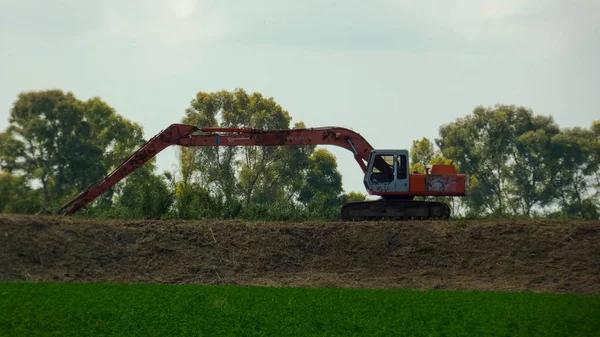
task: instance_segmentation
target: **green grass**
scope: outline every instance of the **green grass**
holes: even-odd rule
[[[435,291],[326,289],[239,287],[228,286],[84,284],[0,283],[0,336],[232,336],[600,336],[600,296],[559,295],[555,294]]]

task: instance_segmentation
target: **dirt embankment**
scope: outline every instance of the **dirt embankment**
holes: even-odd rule
[[[589,294],[600,294],[600,222],[586,221],[559,222],[523,220],[449,222],[315,223],[263,223],[220,221],[187,222],[181,221],[98,221],[67,218],[20,216],[0,216],[0,281],[102,282],[230,284],[287,286],[440,289],[456,289],[559,292]]]

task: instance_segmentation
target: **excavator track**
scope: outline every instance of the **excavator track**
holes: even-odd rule
[[[380,199],[380,200],[360,202],[354,202],[346,204],[342,207],[342,219],[345,221],[363,221],[389,219],[396,220],[442,220],[450,218],[450,209],[447,204],[439,202],[406,200],[392,200]]]

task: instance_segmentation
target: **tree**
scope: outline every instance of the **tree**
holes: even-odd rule
[[[556,157],[552,152],[552,138],[560,132],[558,127],[553,121],[551,117],[539,116],[533,116],[529,114],[525,114],[521,124],[517,124],[518,129],[515,135],[514,144],[511,155],[512,159],[510,167],[510,182],[507,187],[508,191],[512,196],[513,204],[516,213],[520,212],[530,217],[532,209],[536,206],[544,207],[550,204],[555,198],[557,194],[556,181]]]
[[[579,127],[563,129],[560,134],[555,135],[552,140],[553,150],[556,160],[557,174],[557,183],[559,187],[560,203],[565,214],[572,216],[576,215],[585,218],[598,218],[598,210],[595,201],[588,192],[593,183],[593,178],[597,173],[600,168],[600,164],[597,159],[597,156],[600,151],[600,145],[594,133],[593,129],[590,130]]]
[[[22,171],[28,181],[39,181],[42,189],[44,207],[56,208],[67,197],[95,182],[102,177],[113,167],[143,143],[141,127],[117,115],[112,108],[98,98],[93,98],[87,101],[80,101],[71,92],[65,93],[60,90],[41,91],[20,93],[11,110],[8,129],[2,136],[4,141],[0,151],[0,162],[5,169]]]
[[[143,129],[139,123],[135,123],[128,120],[116,113],[115,109],[104,102],[98,97],[94,97],[82,103],[84,115],[83,120],[89,124],[91,129],[90,136],[94,145],[102,149],[102,166],[111,169],[122,163],[127,158],[136,150],[145,143],[143,136]]]
[[[534,116],[531,110],[513,105],[497,105],[489,108],[476,107],[472,114],[440,128],[440,137],[435,140],[445,157],[454,160],[463,171],[471,176],[475,184],[471,184],[471,192],[467,202],[473,213],[486,213],[496,216],[501,216],[511,213],[518,213],[520,208],[527,215],[535,205],[545,206],[552,199],[550,194],[553,188],[553,175],[551,159],[551,148],[549,139],[559,131],[550,117]]]
[[[596,146],[600,146],[600,119],[592,123],[591,129],[593,133],[595,138]],[[600,170],[595,170],[595,179],[596,199],[600,205]],[[596,165],[600,166],[600,151],[597,151],[592,154],[593,156],[593,160],[596,164]]]
[[[42,199],[40,193],[28,186],[25,176],[18,176],[8,172],[0,172],[0,213],[9,213],[13,214],[24,213],[33,213],[40,210]]]
[[[415,172],[424,173],[427,165],[431,164],[432,160],[436,154],[434,147],[434,144],[427,138],[425,137],[420,140],[414,140],[410,152],[410,171]]]
[[[118,218],[142,218],[159,219],[167,216],[173,203],[175,194],[173,190],[169,188],[167,182],[169,177],[168,173],[162,176],[155,174],[155,159],[152,159],[127,177],[123,183],[119,185],[116,199],[114,204]]]
[[[335,157],[331,152],[326,149],[321,148],[314,151],[310,157],[307,171],[305,176],[303,185],[299,192],[299,201],[307,205],[314,196],[319,193],[336,198],[340,196],[343,191],[342,186],[342,178],[337,166],[337,162]]]
[[[188,182],[181,181],[179,182],[174,182],[175,190],[175,205],[174,214],[177,218],[186,219],[196,219],[217,218],[221,217],[223,205],[218,202],[211,194],[210,191],[197,182],[190,183]]]
[[[485,140],[479,136],[479,131],[475,125],[475,116],[469,116],[457,119],[455,122],[442,126],[439,131],[441,137],[436,139],[436,143],[446,157],[454,159],[463,168],[463,172],[468,174],[472,177],[476,177],[481,174],[485,175],[485,166],[481,164],[486,158],[485,149],[486,145]],[[472,212],[479,213],[494,211],[496,205],[492,193],[497,185],[496,180],[486,179],[484,187],[479,184],[478,188],[471,187],[471,193],[469,197],[469,206]]]
[[[271,147],[245,146],[243,147],[204,147],[181,150],[182,178],[188,183],[197,182],[211,193],[211,197],[218,203],[223,205],[222,215],[226,217],[235,217],[241,214],[243,208],[253,205],[265,205],[286,201],[291,204],[301,183],[301,172],[308,167],[308,159],[315,146],[295,146]],[[222,91],[211,93],[199,92],[191,103],[182,122],[198,126],[247,127],[265,129],[289,129],[292,117],[271,98],[265,98],[259,93],[248,94],[241,88],[232,92]],[[294,128],[304,127],[303,123],[295,123]]]
[[[22,163],[18,162],[20,157],[24,156],[24,144],[15,138],[11,129],[10,129],[5,132],[0,132],[0,170],[11,173],[22,169]]]
[[[342,178],[340,173],[337,168],[337,162],[335,157],[329,150],[320,148],[314,151],[309,160],[309,164],[306,171],[303,184],[299,191],[298,199],[306,208],[310,218],[334,218],[338,217],[343,198]]]

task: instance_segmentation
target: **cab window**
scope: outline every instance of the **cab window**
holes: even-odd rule
[[[398,166],[397,177],[399,179],[407,179],[408,171],[408,163],[407,156],[405,155],[398,155],[397,158],[397,168]]]
[[[386,183],[394,181],[394,155],[375,155],[374,162],[370,180],[374,183]]]

